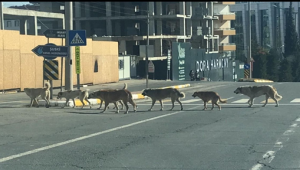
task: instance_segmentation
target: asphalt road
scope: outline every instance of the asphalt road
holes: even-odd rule
[[[131,105],[129,114],[120,113],[115,115],[113,108],[101,114],[95,105],[92,109],[67,108],[63,109],[55,107],[49,108],[28,108],[18,105],[13,108],[7,103],[0,104],[0,133],[1,137],[0,144],[0,169],[9,170],[22,170],[26,169],[37,170],[48,170],[59,169],[74,170],[78,169],[91,170],[136,170],[147,169],[168,170],[173,169],[200,170],[243,170],[300,169],[300,140],[299,119],[300,97],[298,92],[300,88],[298,83],[260,83],[258,84],[273,84],[283,97],[278,108],[270,101],[266,107],[262,107],[263,96],[255,99],[253,108],[248,108],[246,102],[240,99],[249,99],[245,96],[232,93],[239,85],[254,84],[258,83],[224,82],[209,82],[205,84],[194,84],[189,88],[179,89],[186,93],[186,98],[182,99],[184,110],[180,112],[180,106],[176,103],[173,111],[169,111],[171,104],[167,99],[164,103],[164,111],[159,111],[160,106],[157,102],[151,112],[147,111],[152,103],[148,99],[136,101],[138,105],[138,112],[134,112]],[[203,111],[203,102],[191,97],[192,93],[198,90],[212,90],[218,92],[222,98],[228,99],[228,104],[222,104],[222,111],[218,109]]]

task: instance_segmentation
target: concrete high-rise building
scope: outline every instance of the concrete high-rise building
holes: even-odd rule
[[[193,48],[201,48],[206,49],[208,53],[222,53],[226,52],[226,55],[233,55],[232,51],[235,51],[235,45],[229,43],[229,36],[235,35],[235,30],[231,28],[230,21],[235,19],[235,14],[230,12],[230,6],[236,2],[222,2],[218,1],[204,2],[113,2],[79,2],[74,2],[73,8],[74,14],[74,29],[78,30],[82,29],[86,30],[87,37],[93,37],[94,40],[110,40],[119,42],[119,53],[135,54],[139,52],[139,56],[145,56],[143,50],[146,44],[147,30],[147,12],[149,8],[150,21],[149,25],[150,53],[150,57],[160,57],[165,56],[173,41],[182,42],[191,42]],[[61,13],[62,6],[64,6],[64,2],[40,2],[40,10],[44,11]]]
[[[251,38],[256,39],[259,45],[266,49],[275,48],[279,51],[284,52],[284,42],[285,32],[286,16],[286,12],[289,8],[290,2],[259,2],[250,2],[251,16]],[[232,22],[232,26],[237,30],[237,34],[234,38],[233,36],[231,41],[239,44],[237,48],[237,53],[242,54],[248,51],[247,50],[248,41],[246,35],[249,27],[248,14],[248,3],[240,3],[231,6],[230,11],[236,13],[236,20]],[[292,2],[296,32],[299,34],[300,29],[299,24],[299,12],[300,2]]]

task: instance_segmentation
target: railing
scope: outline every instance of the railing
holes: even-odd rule
[[[217,28],[214,30],[235,30],[235,28]]]
[[[233,45],[237,45],[234,43],[221,43],[220,46],[226,46]]]
[[[214,13],[214,15],[234,15],[236,14],[231,12],[229,13]]]

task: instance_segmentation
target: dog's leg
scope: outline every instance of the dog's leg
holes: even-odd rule
[[[85,97],[85,102],[86,100],[88,104],[89,102],[90,110],[92,107],[90,101],[86,98]]]
[[[175,99],[171,98],[172,106],[170,110],[171,111],[172,111],[174,107]]]
[[[176,99],[176,101],[180,104],[181,108],[181,110],[183,110],[183,106],[180,100],[178,99],[180,98]]]
[[[156,101],[156,99],[152,99],[152,105],[151,108],[148,111],[151,111]],[[124,103],[124,104],[126,104]],[[125,105],[125,106],[127,106]]]
[[[114,102],[115,107],[116,109],[116,113],[119,113],[119,108],[117,102]]]
[[[265,95],[266,99],[265,104],[261,107],[265,107],[268,102],[269,96],[267,94]]]
[[[211,110],[215,109],[214,108],[215,103],[216,102],[212,101],[211,100],[212,106]]]
[[[123,101],[119,101],[119,103],[120,103],[122,107],[121,110],[125,109],[123,108],[124,106],[122,102]]]
[[[219,110],[221,110],[221,107],[218,103],[218,101],[216,101],[215,104],[216,105],[218,106]]]
[[[104,100],[101,100],[99,108],[96,109],[101,109],[103,101]]]
[[[69,98],[66,98],[66,102],[64,106],[62,106],[63,109],[66,105],[67,107],[68,101],[69,103]]]
[[[123,102],[126,108],[126,112],[125,110],[124,114],[128,114],[129,107],[127,103],[128,101],[123,100]]]
[[[129,99],[129,103],[133,106],[134,112],[136,112],[137,107],[135,103],[132,99]]]
[[[271,97],[276,103],[275,107],[278,107],[279,106],[279,102],[278,101],[275,97],[276,96],[271,96]]]
[[[107,107],[109,104],[108,102],[105,102],[105,107],[103,111],[100,113],[104,113],[106,111]]]
[[[29,107],[32,107],[33,103],[33,101],[36,99],[31,99],[31,101]]]
[[[159,100],[161,107],[160,111],[163,111],[163,101],[161,99]]]
[[[250,98],[249,101],[250,101],[249,106],[250,107],[252,107],[254,98]]]
[[[203,110],[206,110],[207,108],[207,103],[208,102],[204,101],[204,106]]]
[[[82,100],[84,99],[80,99],[80,100],[82,104],[82,108],[81,108],[82,110],[85,105],[84,101]]]
[[[73,108],[75,108],[76,104],[74,98],[71,100],[73,100],[73,104],[74,104]]]

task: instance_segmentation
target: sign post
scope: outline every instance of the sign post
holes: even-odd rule
[[[167,80],[170,80],[170,75],[171,61],[171,50],[168,50],[167,63]]]
[[[155,67],[152,61],[150,59],[150,62],[148,64],[148,73],[152,73],[153,75],[153,80],[154,78]]]
[[[77,81],[77,88],[80,89],[80,48],[79,46],[75,46],[75,63],[76,67]]]
[[[47,30],[43,33],[48,40],[48,44],[49,42],[49,38],[61,38],[62,42],[61,46],[63,46],[63,41],[65,37],[66,39],[66,30],[62,29],[49,29]],[[60,88],[62,92],[62,87],[63,71],[63,57],[61,57],[61,88]],[[44,79],[43,82],[44,84]]]
[[[86,46],[87,42],[86,41],[86,30],[70,30],[69,32],[68,30],[69,40],[69,46],[75,46],[76,69],[77,79],[77,89],[80,89],[80,47],[78,46]]]

